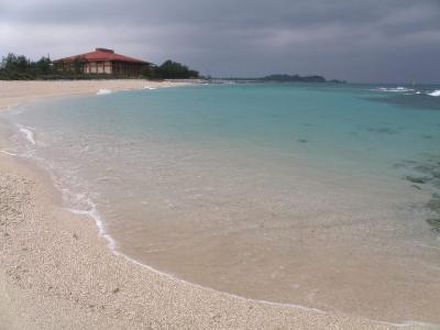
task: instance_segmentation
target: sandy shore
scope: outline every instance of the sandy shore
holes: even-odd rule
[[[133,90],[147,88],[161,88],[187,85],[190,82],[173,82],[167,81],[159,82],[134,79],[128,80],[89,80],[67,81],[0,81],[0,109],[8,107],[40,100],[49,97],[57,97],[79,95],[95,94],[100,90],[120,91],[123,90]]]
[[[347,316],[326,313],[316,310],[247,300],[184,282],[135,263],[120,255],[113,254],[107,246],[107,241],[99,236],[97,227],[91,219],[71,214],[60,206],[58,195],[45,175],[9,155],[0,152],[0,329],[135,329],[158,328],[245,329],[333,329],[386,329],[400,326]],[[108,81],[24,82],[0,82],[0,107],[5,108],[50,97],[96,93],[100,89],[120,90],[173,86],[174,82],[154,83],[138,80]],[[400,327],[419,328],[415,325],[401,325]],[[5,141],[0,141],[0,151],[4,146]]]

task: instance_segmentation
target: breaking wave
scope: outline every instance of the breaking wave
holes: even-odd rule
[[[429,93],[426,94],[434,97],[439,97],[440,95],[440,88],[439,90],[435,90]]]
[[[378,91],[392,93],[400,93],[406,95],[424,95],[436,97],[440,96],[440,89],[428,91],[429,90],[417,90],[413,88],[409,88],[400,86],[396,87],[379,87],[373,90]]]
[[[20,132],[22,132],[24,135],[27,141],[34,145],[36,144],[34,136],[34,134],[30,128],[29,127],[21,126],[23,125],[18,125]]]
[[[105,95],[110,94],[113,92],[109,89],[99,89],[97,93],[95,94],[98,95]]]
[[[415,90],[414,89],[398,86],[400,87],[394,87],[390,88],[384,87],[379,87],[377,90],[385,92],[401,93],[410,92],[415,92]]]

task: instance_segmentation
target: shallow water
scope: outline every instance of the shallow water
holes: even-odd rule
[[[440,97],[428,95],[439,89],[435,86],[395,88],[398,86],[269,84],[239,84],[235,85],[214,85],[105,94],[47,102],[16,110],[2,115],[15,128],[9,152],[29,158],[49,170],[58,188],[62,191],[66,206],[80,212],[86,212],[102,222],[103,228],[114,240],[115,248],[146,264],[189,281],[247,297],[355,314],[390,321],[414,320],[440,323],[440,244],[438,234],[427,220],[440,217],[436,204],[439,198],[440,147]]]

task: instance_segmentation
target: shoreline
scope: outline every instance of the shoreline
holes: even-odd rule
[[[151,81],[140,79],[122,79],[120,80],[115,79],[111,80],[66,80],[44,81],[22,81],[18,80],[14,81],[0,81],[0,111],[20,105],[50,98],[54,98],[70,96],[96,95],[98,93],[105,94],[106,89],[111,92],[148,89],[164,88],[171,87],[186,86],[198,83],[198,80],[178,81]]]
[[[0,153],[0,207],[6,216],[0,214],[0,234],[5,237],[4,247],[0,251],[0,263],[2,267],[0,293],[9,302],[0,304],[0,324],[8,324],[10,328],[110,328],[176,327],[219,328],[373,328],[408,327],[416,324],[394,324],[329,313],[306,307],[251,300],[192,284],[163,273],[108,248],[105,237],[99,235],[99,226],[90,222],[89,216],[72,214],[57,203],[55,189],[48,178],[4,153]],[[77,82],[70,82],[58,94],[50,93],[38,94],[37,87],[35,95],[20,98],[0,95],[0,106],[9,107],[49,97],[58,97],[96,93],[96,87],[101,81],[86,82],[87,87],[70,89]],[[97,89],[125,90],[122,81],[112,82],[113,89],[106,86],[109,81],[102,81],[103,85]],[[148,81],[141,81],[143,89]]]

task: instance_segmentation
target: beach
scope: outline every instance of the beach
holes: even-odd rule
[[[28,103],[50,97],[56,97],[93,94],[100,93],[105,93],[109,91],[122,91],[144,89],[152,88],[150,89],[187,85],[189,82],[170,82],[165,81],[161,82],[147,81],[139,79],[111,80],[103,80],[53,81],[0,81],[0,109]]]
[[[350,329],[428,328],[428,325],[386,323],[298,306],[271,303],[247,299],[195,285],[151,269],[109,249],[107,240],[99,235],[99,229],[90,217],[73,214],[61,206],[60,197],[48,176],[8,153],[2,152],[0,156],[0,233],[2,240],[0,251],[0,328],[11,329],[90,329],[143,329],[147,328],[254,329],[262,328],[273,329]],[[149,82],[141,80],[102,80],[104,81],[0,82],[0,108],[6,109],[19,105],[27,104],[47,98],[94,94],[100,91],[115,91],[170,87],[186,84],[167,82]],[[5,149],[5,141],[0,141],[0,150]]]

